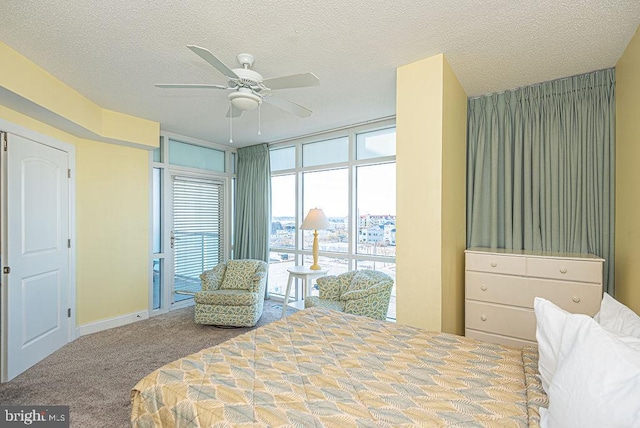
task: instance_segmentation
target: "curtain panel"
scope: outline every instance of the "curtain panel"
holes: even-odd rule
[[[605,292],[614,293],[615,129],[615,69],[608,69],[471,99],[468,103],[467,198],[467,245],[497,248],[592,253],[605,259],[604,272]]]
[[[234,259],[255,259],[269,262],[269,244],[271,213],[271,183],[269,150],[266,144],[252,146],[238,149],[237,182],[235,213],[235,232]]]

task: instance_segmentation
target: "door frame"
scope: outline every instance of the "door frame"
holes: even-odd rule
[[[69,237],[71,244],[69,259],[68,307],[71,308],[71,317],[67,318],[67,343],[71,342],[78,337],[76,322],[76,183],[76,167],[75,146],[50,136],[24,127],[0,118],[0,131],[16,135],[59,150],[67,153],[69,161],[69,168],[71,172],[71,177],[68,181],[69,191]],[[2,327],[0,337],[0,382],[6,382],[8,373],[7,361],[8,357],[7,340],[8,319],[6,307],[8,300],[6,284],[8,283],[8,274],[2,273],[2,279],[1,296],[0,315]],[[7,172],[7,159],[4,149],[4,140],[2,140],[0,150],[1,165],[0,194],[2,201],[1,224],[0,224],[2,240],[0,254],[6,256],[8,248],[8,243],[6,239],[7,223]]]
[[[160,214],[160,253],[154,253],[153,242],[153,229],[149,235],[149,257],[148,266],[149,278],[148,287],[149,317],[165,314],[172,310],[195,304],[192,299],[181,302],[175,305],[167,302],[171,302],[173,287],[173,253],[170,248],[170,233],[173,224],[172,175],[190,176],[191,175],[206,179],[221,180],[224,184],[224,201],[225,231],[223,260],[228,260],[232,255],[233,215],[233,197],[235,193],[234,185],[236,177],[236,164],[237,152],[235,148],[163,131],[160,136],[159,160],[154,160],[154,151],[149,152],[149,208],[149,224],[152,230],[154,222],[153,211],[153,168],[160,168],[161,191]],[[178,165],[170,163],[169,154],[169,146],[171,140],[225,152],[225,171],[213,171]],[[153,310],[153,281],[154,277],[153,264],[153,259],[160,259],[161,267],[160,292],[162,297],[160,308]]]

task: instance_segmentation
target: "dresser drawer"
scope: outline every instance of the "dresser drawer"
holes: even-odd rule
[[[480,272],[467,271],[465,275],[465,288],[466,298],[469,299],[517,306],[532,307],[533,298],[528,298],[534,291],[528,289],[529,286],[527,278],[517,276],[497,275],[488,273]]]
[[[529,278],[528,283],[529,289],[534,290],[534,296],[541,297],[552,302],[563,309],[571,313],[578,313],[593,316],[599,311],[602,299],[602,288],[600,284],[593,284],[548,280],[533,278]],[[533,299],[531,299],[531,307],[533,307]]]
[[[533,310],[524,308],[511,307],[467,300],[465,307],[466,311],[465,318],[465,325],[467,329],[479,330],[479,331],[504,335],[526,340],[535,341],[536,323],[535,315]]]
[[[507,256],[492,254],[484,254],[467,252],[465,259],[466,270],[505,274],[526,275],[526,257]]]
[[[550,301],[572,313],[582,313],[592,316],[599,311],[602,295],[601,285],[584,283],[547,280],[537,278],[513,277],[501,275],[496,275],[479,272],[465,272],[465,292],[468,299],[529,308],[533,308],[534,297],[541,297]]]
[[[520,339],[484,332],[474,330],[470,329],[465,329],[465,335],[466,337],[486,342],[494,343],[521,348],[525,346],[533,346],[537,345],[537,341],[532,341]]]
[[[551,278],[569,281],[573,281],[586,282],[598,284],[602,284],[602,262],[594,261],[543,258],[539,257],[529,257],[527,260],[527,274],[532,277]]]

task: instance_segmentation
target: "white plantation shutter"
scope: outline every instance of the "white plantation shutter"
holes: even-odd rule
[[[199,275],[204,271],[212,268],[222,261],[224,252],[223,215],[224,189],[223,182],[210,180],[173,176],[173,212],[174,252],[175,262],[174,291],[187,291],[194,292],[200,290],[200,282]]]

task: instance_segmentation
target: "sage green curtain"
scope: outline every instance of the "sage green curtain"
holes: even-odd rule
[[[605,259],[604,277],[605,291],[614,294],[615,124],[615,69],[607,69],[581,75],[530,86],[507,92],[470,99],[468,103],[467,198],[467,245],[497,248],[592,253]]]
[[[266,144],[252,146],[238,149],[237,177],[235,215],[235,232],[234,259],[255,259],[269,262],[269,246],[271,215],[271,183],[269,150]],[[264,297],[268,297],[267,291]]]

